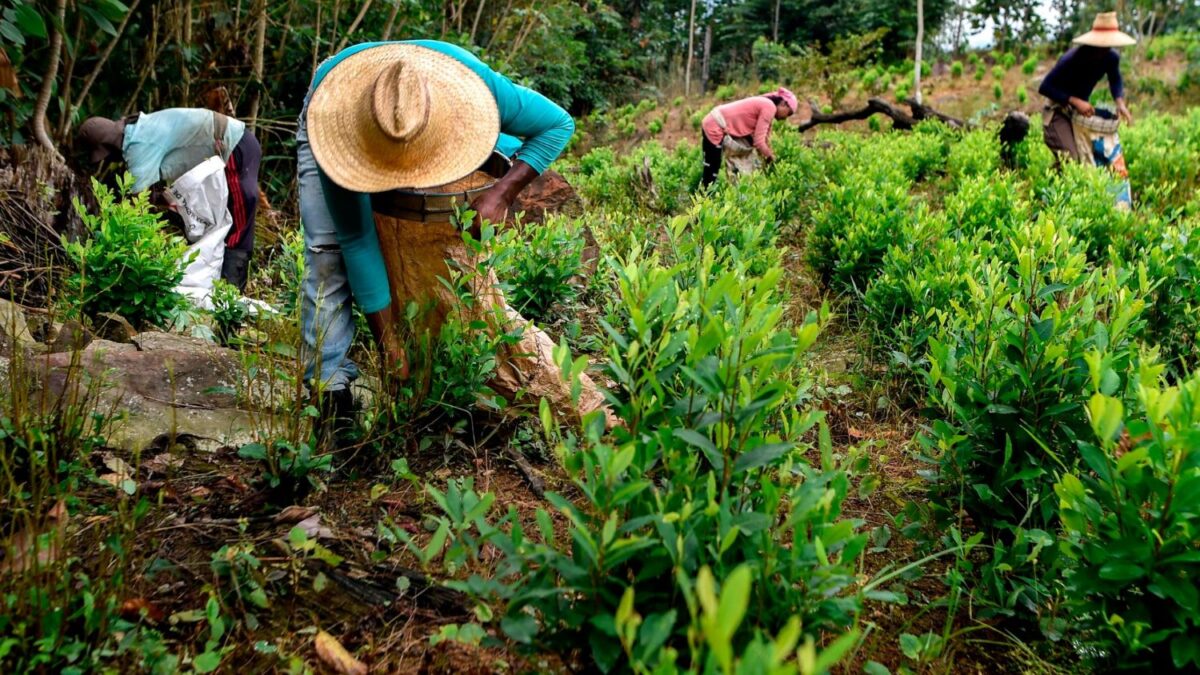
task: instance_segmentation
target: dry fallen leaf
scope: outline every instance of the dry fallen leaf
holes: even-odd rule
[[[314,507],[308,507],[296,505],[292,505],[285,508],[274,516],[274,522],[278,524],[292,524],[299,523],[308,519],[317,514],[317,509]]]
[[[183,466],[184,460],[182,457],[173,456],[171,453],[161,453],[142,463],[142,468],[151,473],[158,473],[163,474],[167,473],[171,470],[179,469]]]
[[[104,453],[103,458],[103,462],[106,467],[117,476],[118,482],[133,479],[134,475],[134,470],[127,462],[111,453]]]
[[[314,644],[318,656],[323,663],[341,675],[365,675],[368,671],[367,666],[353,657],[341,644],[338,640],[326,632],[322,630],[315,635]]]
[[[295,524],[302,529],[310,539],[325,539],[334,538],[334,533],[327,527],[321,525],[319,514],[315,514]]]
[[[848,427],[848,435],[852,438],[859,439],[864,438],[866,434],[858,429],[854,427]]]
[[[146,618],[153,622],[157,622],[162,621],[165,617],[164,612],[157,606],[144,598],[133,598],[122,603],[120,610],[120,615],[127,620],[134,621],[140,619],[144,609]]]

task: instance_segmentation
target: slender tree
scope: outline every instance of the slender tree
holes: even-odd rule
[[[924,35],[924,11],[923,0],[917,0],[917,30],[914,61],[914,99],[918,104],[922,103],[921,81],[922,63],[922,54]]]

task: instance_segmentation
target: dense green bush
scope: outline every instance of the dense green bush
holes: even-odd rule
[[[1065,585],[1075,627],[1088,642],[1106,654],[1110,664],[1135,669],[1193,670],[1200,667],[1200,593],[1195,582],[1200,571],[1200,384],[1198,375],[1177,386],[1165,386],[1162,366],[1144,362],[1136,379],[1131,407],[1105,383],[1119,377],[1106,356],[1098,352],[1088,358],[1092,394],[1086,407],[1092,433],[1080,439],[1079,450],[1084,462],[1080,469],[1065,474],[1055,487],[1064,531],[1062,549],[1071,564],[1066,566]]]
[[[893,168],[889,171],[880,170],[875,177],[859,174],[853,181],[830,184],[823,193],[822,203],[813,214],[813,225],[808,241],[808,260],[824,281],[840,292],[863,291],[874,276],[895,234],[911,224],[916,215],[908,190],[909,182]]]
[[[1148,288],[1129,289],[1129,272],[1088,270],[1082,247],[1065,229],[1044,218],[1020,227],[1010,241],[1015,261],[985,260],[968,279],[969,297],[936,313],[940,329],[929,341],[928,389],[931,403],[944,417],[933,426],[928,445],[941,469],[933,495],[951,513],[966,512],[983,528],[1050,527],[1057,515],[1051,488],[1059,472],[1072,470],[1079,463],[1076,442],[1085,430],[1082,412],[1088,375],[1084,356],[1098,348],[1109,354],[1114,375],[1104,383],[1107,395],[1118,392],[1133,357]]]
[[[564,217],[552,216],[543,223],[507,228],[496,238],[494,249],[494,262],[499,278],[508,285],[507,294],[510,305],[528,319],[541,320],[547,317],[552,307],[571,300],[578,294],[578,287],[573,280],[580,273],[584,243],[577,224]]]
[[[957,60],[952,63],[951,68],[951,73],[952,77],[956,79],[961,78],[964,71],[964,67],[962,62]]]
[[[182,280],[187,244],[181,237],[169,234],[163,229],[165,224],[151,209],[148,192],[127,197],[133,178],[126,174],[118,179],[118,195],[96,180],[92,184],[97,201],[97,212],[91,213],[76,200],[75,207],[91,236],[84,240],[63,242],[74,272],[65,280],[65,300],[72,309],[90,317],[109,312],[117,313],[136,325],[164,326],[175,311],[186,305],[186,298],[174,290]]]

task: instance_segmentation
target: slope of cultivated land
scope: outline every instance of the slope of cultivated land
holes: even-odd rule
[[[912,132],[776,134],[781,161],[770,171],[698,196],[699,158],[695,144],[601,147],[561,166],[584,197],[584,213],[487,234],[484,266],[494,266],[517,304],[562,341],[561,363],[604,384],[621,425],[606,432],[600,418],[558,425],[538,406],[497,410],[475,404],[494,365],[497,338],[459,319],[427,359],[437,374],[427,391],[384,381],[363,344],[365,438],[336,454],[311,447],[311,407],[299,383],[295,315],[263,320],[212,357],[240,374],[203,392],[256,415],[252,442],[213,449],[167,428],[149,449],[120,450],[96,387],[69,357],[7,346],[3,367],[25,387],[45,357],[79,380],[84,396],[49,411],[35,409],[37,388],[4,401],[5,633],[0,660],[14,669],[273,670],[532,672],[720,670],[761,672],[785,660],[802,672],[1084,672],[1108,666],[1186,668],[1198,635],[1186,583],[1195,577],[1196,513],[1185,507],[1200,478],[1185,442],[1200,433],[1191,405],[1200,385],[1189,379],[1200,323],[1196,226],[1200,114],[1148,116],[1124,134],[1136,203],[1132,213],[1114,207],[1107,175],[1073,166],[1056,175],[1035,128],[1012,169],[1001,169],[994,127],[961,132],[930,123]],[[254,281],[292,309],[303,246],[293,239]],[[600,261],[584,265],[585,229],[594,234]],[[52,320],[28,330],[44,343]]]
[[[622,152],[648,141],[656,141],[670,149],[682,142],[698,142],[700,119],[717,104],[775,89],[775,83],[733,84],[686,98],[679,88],[664,92],[658,101],[650,99],[590,116],[580,123],[581,137],[574,145],[579,154],[601,145]],[[1011,110],[1020,110],[1033,117],[1041,115],[1046,101],[1036,92],[1043,76],[1053,67],[1056,58],[1036,57],[1027,64],[1019,60],[1006,69],[1001,62],[1002,78],[995,79],[996,57],[985,53],[978,59],[985,76],[975,79],[976,66],[967,58],[959,59],[963,66],[962,76],[952,74],[951,62],[938,61],[923,80],[923,103],[941,112],[963,120],[976,118],[996,120]],[[1188,42],[1160,41],[1161,45],[1148,52],[1127,53],[1123,67],[1130,104],[1136,115],[1185,112],[1199,102],[1200,90],[1194,87],[1179,91],[1180,82],[1189,67]],[[859,109],[871,95],[894,101],[911,87],[912,67],[902,71],[897,67],[881,69],[882,74],[870,90],[865,87],[860,73],[836,107],[840,110]],[[802,101],[832,107],[822,82],[791,83]],[[808,119],[810,108],[806,106],[786,123],[796,125]],[[843,123],[846,129],[867,130],[866,120]],[[1108,97],[1102,82],[1096,94],[1096,101]],[[880,125],[886,129],[892,122],[880,116]],[[863,67],[854,73],[869,72],[873,67]],[[1001,97],[996,99],[995,86],[1000,85]]]

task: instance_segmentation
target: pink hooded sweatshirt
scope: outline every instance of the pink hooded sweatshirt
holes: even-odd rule
[[[723,130],[712,112],[704,118],[701,127],[705,136],[710,142],[719,147],[727,134],[737,138],[751,137],[753,146],[768,160],[774,160],[774,153],[768,142],[768,136],[777,110],[776,105],[764,95],[760,95],[717,106],[714,110],[725,119],[725,126]],[[780,95],[795,113],[796,107],[796,96],[791,92],[782,88],[773,95]]]

